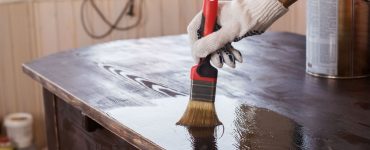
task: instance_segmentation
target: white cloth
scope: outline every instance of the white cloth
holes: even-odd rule
[[[197,14],[190,23],[187,30],[189,35],[192,47],[192,54],[196,63],[198,63],[200,58],[203,58],[210,54],[212,54],[211,60],[212,64],[221,69],[224,63],[233,68],[235,68],[235,60],[240,62],[244,61],[242,59],[241,53],[230,45],[231,42],[240,40],[245,37],[263,33],[274,22],[288,11],[278,0],[234,0],[232,1],[220,1],[219,4],[218,19],[217,23],[221,26],[221,29],[205,37],[198,39],[198,32],[202,18],[202,12]]]

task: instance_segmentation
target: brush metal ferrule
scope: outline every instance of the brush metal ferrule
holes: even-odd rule
[[[192,80],[191,86],[192,84],[191,94],[190,96],[191,100],[209,102],[214,102],[215,100],[216,86],[217,82],[211,82],[196,80]]]

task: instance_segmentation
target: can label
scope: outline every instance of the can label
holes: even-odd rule
[[[326,1],[318,0],[307,0],[308,7],[307,12],[307,20],[308,24],[307,31],[307,37],[306,66],[307,72],[332,76],[338,76],[338,12],[338,0],[324,0]]]

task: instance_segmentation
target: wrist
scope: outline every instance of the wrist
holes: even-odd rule
[[[287,8],[297,1],[298,0],[279,0],[283,5],[283,6]]]

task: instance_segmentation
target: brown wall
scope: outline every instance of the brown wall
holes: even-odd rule
[[[292,32],[300,34],[306,34],[306,0],[299,0],[289,8],[289,12],[284,16],[275,22],[271,28],[270,29],[270,30],[275,31],[283,31]]]
[[[18,2],[4,3],[0,3],[0,120],[8,113],[20,111],[33,113],[35,120],[35,134],[37,145],[44,145],[45,139],[43,117],[43,107],[40,86],[22,73],[21,68],[21,64],[36,58],[64,50],[74,48],[85,46],[96,43],[120,39],[146,37],[185,33],[187,24],[193,16],[201,7],[201,0],[145,0],[145,15],[146,21],[136,29],[124,32],[115,32],[108,37],[100,40],[92,39],[86,35],[81,26],[79,16],[81,0],[19,0]],[[273,25],[270,30],[277,31],[288,31],[305,34],[305,1],[301,0],[296,5],[292,7],[289,13]],[[117,16],[123,5],[127,0],[96,0],[103,11],[112,21]],[[93,30],[98,33],[105,31],[108,28],[97,18],[97,14],[92,11],[91,6],[87,11],[90,17],[89,21]]]

